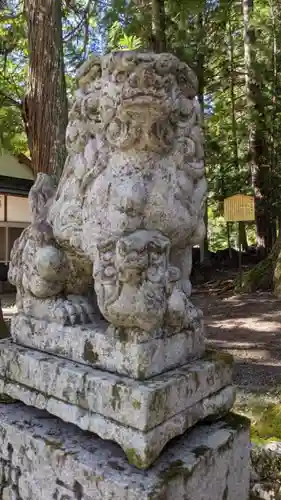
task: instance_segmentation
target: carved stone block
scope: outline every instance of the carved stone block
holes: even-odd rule
[[[219,422],[199,427],[169,445],[154,465],[149,471],[141,471],[129,465],[121,449],[113,443],[106,442],[69,424],[68,425],[42,411],[26,407],[20,403],[12,405],[0,405],[0,468],[5,469],[4,478],[0,483],[1,498],[17,500],[85,500],[181,500],[185,498],[192,500],[248,500],[249,492],[249,424],[247,420],[232,414]]]
[[[0,392],[34,407],[46,409],[51,413],[84,429],[96,433],[105,439],[115,440],[123,449],[132,463],[141,468],[148,468],[158,456],[167,442],[206,417],[217,417],[227,412],[234,403],[235,393],[231,385],[232,371],[232,357],[209,354],[206,358],[142,382],[101,371],[16,345],[8,341],[2,341],[0,351]]]
[[[20,314],[12,318],[12,337],[15,342],[29,347],[54,354],[81,363],[112,372],[122,374],[140,380],[149,378],[198,358],[204,354],[205,342],[202,319],[192,330],[185,330],[173,333],[160,329],[152,334],[136,329],[116,328],[105,321],[96,319],[91,325],[64,326],[60,324],[37,319]]]

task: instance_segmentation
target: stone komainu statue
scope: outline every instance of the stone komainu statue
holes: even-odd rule
[[[39,174],[29,198],[33,216],[32,223],[15,243],[11,256],[9,279],[18,289],[18,308],[26,315],[67,324],[90,323],[99,310],[108,321],[118,327],[134,327],[149,331],[159,328],[178,330],[193,327],[201,313],[190,303],[190,276],[192,261],[192,246],[200,242],[204,235],[204,209],[206,190],[203,155],[203,140],[200,122],[200,107],[196,98],[197,88],[196,77],[189,67],[170,54],[156,54],[125,51],[113,53],[100,59],[93,56],[80,69],[78,75],[79,86],[70,114],[66,137],[68,156],[58,188],[54,188],[48,175]]]

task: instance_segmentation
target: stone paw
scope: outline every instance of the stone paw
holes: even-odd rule
[[[94,318],[93,310],[90,304],[83,297],[69,296],[65,299],[59,299],[54,307],[53,314],[55,321],[66,326],[71,325],[71,326],[84,324],[88,324],[92,322]]]

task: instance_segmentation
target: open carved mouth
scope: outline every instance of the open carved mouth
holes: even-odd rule
[[[123,98],[123,103],[126,107],[135,106],[142,106],[146,104],[153,106],[158,107],[163,103],[163,99],[160,98],[159,95],[154,94],[150,93],[137,93],[139,94],[130,95]]]

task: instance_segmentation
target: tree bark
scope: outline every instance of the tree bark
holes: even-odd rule
[[[248,152],[249,162],[249,168],[251,175],[253,188],[255,197],[256,213],[257,241],[260,252],[264,255],[270,251],[273,243],[272,238],[272,223],[270,185],[270,169],[269,167],[267,146],[265,138],[265,108],[261,85],[261,76],[257,70],[256,65],[255,49],[256,43],[256,34],[255,29],[251,24],[251,17],[254,6],[254,0],[242,0],[244,25],[244,49],[245,71],[245,81],[247,104],[250,124],[249,127],[249,148]]]
[[[66,157],[65,134],[68,113],[64,69],[62,37],[61,2],[57,0],[25,0],[25,12],[27,17],[28,27],[29,67],[29,89],[25,101],[25,117],[34,173],[43,172],[50,174],[58,181],[62,171]]]
[[[166,33],[166,21],[165,4],[164,0],[152,0],[151,9],[152,7],[152,47],[155,52],[159,53],[166,52],[167,48]]]
[[[197,51],[196,72],[198,80],[198,99],[200,106],[201,110],[201,114],[202,126],[204,130],[204,121],[205,103],[204,99],[205,85],[205,28],[204,24],[205,16],[205,1],[202,9],[197,16]],[[206,206],[204,216],[204,220],[206,228],[206,233],[203,241],[200,246],[200,262],[202,263],[206,260],[208,260],[209,253],[208,230],[208,206],[207,208],[208,201],[206,201]]]
[[[247,235],[246,231],[245,222],[240,221],[239,224],[239,229],[238,242],[240,242],[242,249],[242,250],[246,252],[248,249]]]
[[[230,81],[230,89],[231,111],[232,137],[232,142],[233,162],[234,166],[237,171],[239,170],[239,159],[238,151],[237,128],[236,116],[235,103],[235,79],[234,74],[235,70],[234,63],[234,45],[232,29],[231,20],[230,18],[229,23],[229,59]]]
[[[271,250],[270,254],[263,260],[248,272],[244,274],[241,288],[237,283],[237,290],[249,293],[259,290],[270,290],[274,289],[275,294],[281,297],[281,235],[279,235]]]

